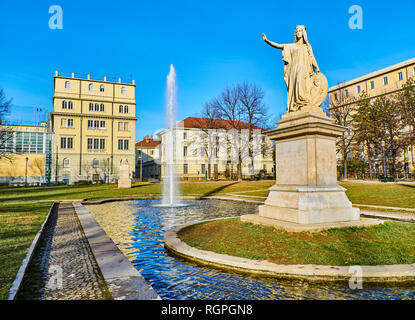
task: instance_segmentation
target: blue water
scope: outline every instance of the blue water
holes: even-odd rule
[[[135,226],[131,233],[131,245],[133,249],[134,265],[158,293],[162,299],[234,299],[238,300],[251,299],[264,299],[268,300],[279,299],[415,299],[415,285],[408,287],[389,287],[385,288],[373,286],[369,287],[363,283],[363,289],[350,290],[347,285],[329,283],[323,284],[315,284],[297,280],[278,280],[274,278],[254,277],[200,266],[172,256],[166,252],[163,241],[164,233],[173,227],[188,223],[224,217],[236,216],[257,212],[258,206],[253,204],[216,200],[203,200],[185,201],[191,206],[176,208],[169,208],[153,207],[154,204],[159,204],[161,200],[139,200],[129,202],[129,206],[133,209],[135,220]]]

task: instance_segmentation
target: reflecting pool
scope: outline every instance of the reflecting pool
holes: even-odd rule
[[[415,285],[395,287],[368,286],[363,283],[363,289],[352,290],[346,285],[332,283],[320,284],[315,284],[297,280],[278,280],[274,278],[256,277],[200,266],[170,255],[164,248],[164,233],[174,227],[187,223],[225,217],[237,216],[257,212],[258,206],[254,204],[217,200],[203,200],[185,201],[190,206],[174,208],[155,207],[161,200],[139,200],[127,202],[134,214],[134,227],[131,233],[131,247],[128,254],[133,256],[133,264],[158,293],[162,299],[264,299],[268,300],[273,299],[415,299]]]

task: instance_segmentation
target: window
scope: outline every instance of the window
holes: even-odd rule
[[[184,174],[188,174],[188,165],[186,164],[183,165],[183,170]]]
[[[102,104],[100,106],[100,111],[103,112],[105,111],[105,106],[106,105]]]
[[[91,82],[88,86],[88,90],[90,91],[94,91],[94,86]]]
[[[128,150],[129,148],[129,140],[127,139],[118,139],[118,150]]]
[[[413,69],[413,76],[415,76],[415,66]]]
[[[61,118],[61,127],[64,128],[74,128],[74,124],[73,119],[67,119],[63,118],[62,120]]]
[[[94,111],[94,105],[95,104],[91,103],[89,105],[89,111]]]
[[[100,163],[99,159],[95,159],[97,158],[93,159],[92,163],[92,167],[95,168],[99,168],[100,164]]]
[[[118,130],[121,131],[129,131],[129,129],[128,122],[118,122]]]
[[[98,103],[95,103],[95,111],[99,111],[100,109],[100,107]]]
[[[214,164],[214,172],[217,173],[218,173],[218,164]]]
[[[266,171],[267,171],[267,165],[265,163],[263,166],[263,170]]]
[[[383,80],[384,85],[388,85],[388,77],[384,77]]]
[[[187,132],[184,132],[183,135],[183,139],[186,140],[187,138]]]
[[[102,85],[100,87],[100,92],[105,92],[105,87],[106,86]]]
[[[376,82],[372,81],[370,83],[370,88],[373,89],[375,88],[375,83]]]
[[[183,154],[185,158],[186,156],[187,158],[187,149],[188,151],[187,146],[184,146]]]
[[[106,127],[106,121],[92,120],[88,120],[87,125],[88,125],[88,129],[105,129]]]
[[[349,96],[349,92],[347,88],[345,91],[345,97],[348,97]]]
[[[206,170],[206,165],[205,164],[201,164],[201,173],[204,174],[205,174]]]
[[[73,107],[73,103],[74,102],[70,101],[68,103],[68,109],[71,109],[72,111]]]
[[[61,149],[72,149],[73,147],[73,138],[71,137],[61,137]]]
[[[70,159],[68,158],[64,158],[63,161],[63,168],[70,168]]]
[[[101,150],[105,150],[105,139],[100,139],[100,148]]]
[[[129,109],[127,105],[125,106],[124,107],[124,113],[129,113]]]
[[[359,84],[357,87],[357,93],[361,93],[361,87]]]
[[[70,81],[66,81],[65,84],[65,89],[71,89],[71,82]]]
[[[338,96],[336,92],[334,95],[334,99],[337,100],[338,100]]]
[[[125,87],[122,87],[121,90],[121,94],[126,94],[127,91]]]
[[[123,105],[120,105],[119,108],[119,113],[123,113],[124,112],[124,108]]]
[[[398,75],[398,81],[404,80],[403,79],[403,72],[399,72]]]
[[[62,101],[62,109],[67,109],[67,101]]]

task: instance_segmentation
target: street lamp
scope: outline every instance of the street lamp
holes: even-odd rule
[[[383,161],[384,173],[384,177],[386,180],[386,157],[384,148],[385,146],[385,142],[383,139],[381,142],[383,157]]]
[[[28,162],[28,157],[26,157],[25,160],[26,160],[26,164],[25,177],[25,186],[27,186],[27,176]]]

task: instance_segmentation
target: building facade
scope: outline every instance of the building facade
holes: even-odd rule
[[[54,81],[53,111],[51,115],[51,124],[55,137],[52,177],[53,182],[78,183],[86,181],[103,182],[116,182],[119,176],[119,169],[122,158],[129,162],[131,177],[135,169],[135,152],[134,148],[135,136],[136,107],[135,94],[135,83],[133,79],[130,83],[122,82],[120,78],[97,80],[88,75],[84,77],[73,74],[63,74],[56,71]]]
[[[161,176],[160,153],[159,144],[160,146],[160,141],[154,139],[153,137],[146,136],[143,140],[138,142],[135,144],[136,154],[136,178],[144,180],[148,180],[152,179],[156,180],[160,180]]]
[[[178,123],[174,131],[176,144],[174,148],[175,169],[178,178],[182,180],[234,179],[238,177],[238,166],[241,162],[242,178],[263,177],[274,177],[274,149],[272,141],[264,134],[264,129],[257,127],[251,129],[252,139],[249,138],[250,134],[248,129],[249,125],[241,122],[241,130],[233,130],[227,120],[215,119],[215,126],[208,125],[209,120],[202,118],[189,117]],[[166,149],[167,129],[159,132],[160,147],[161,176],[164,177],[166,162]]]
[[[371,99],[375,99],[382,96],[392,95],[402,90],[402,86],[411,78],[415,78],[415,57],[408,60],[354,79],[329,88],[329,96],[330,110],[347,106],[352,106],[352,111],[355,105],[357,98],[363,94]],[[408,145],[403,151],[398,159],[403,165],[407,173],[411,172],[415,172],[415,150],[414,145]],[[375,163],[375,169],[379,174],[381,166],[382,154],[381,150],[376,150]],[[406,127],[402,134],[408,133],[412,128]]]
[[[21,185],[26,184],[31,185],[36,184],[51,183],[53,135],[48,128],[46,122],[42,122],[40,126],[14,125],[0,125],[0,136],[1,134],[0,153],[5,155],[0,158],[0,184],[14,184]]]

